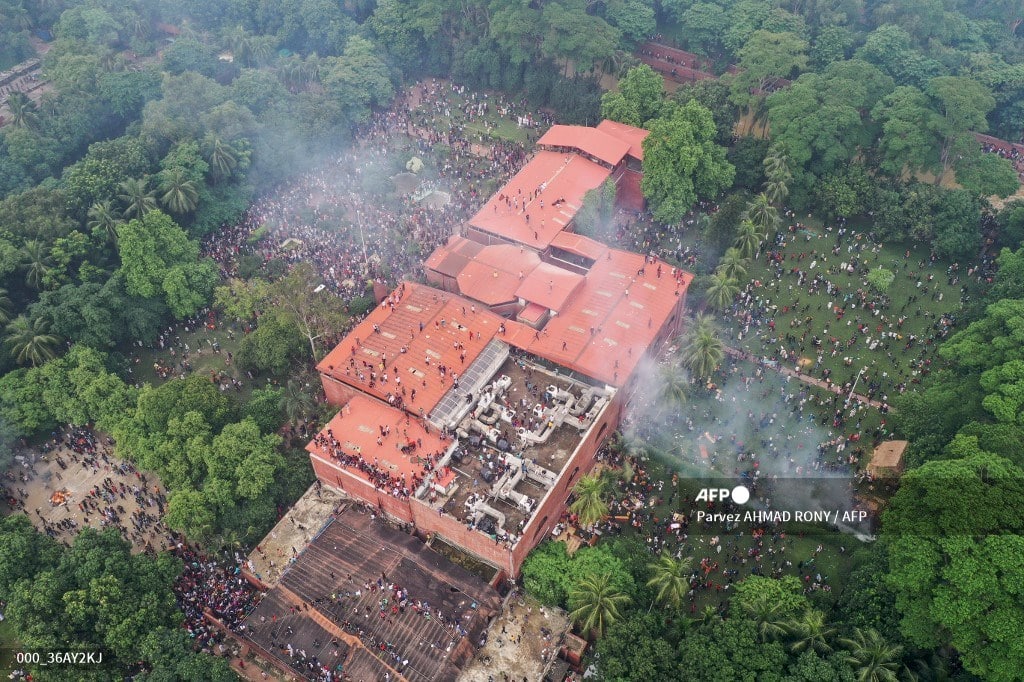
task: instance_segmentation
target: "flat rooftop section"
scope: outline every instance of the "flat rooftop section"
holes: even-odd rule
[[[525,325],[509,325],[504,341],[529,352],[613,386],[622,386],[667,321],[674,315],[679,298],[684,294],[694,275],[677,269],[673,278],[671,265],[659,260],[650,263],[645,256],[609,248],[604,256],[595,261],[579,290],[559,312],[539,332]]]
[[[548,263],[540,263],[530,274],[523,279],[516,291],[516,296],[530,303],[535,303],[554,311],[560,311],[564,305],[580,287],[584,280],[584,276]]]
[[[414,414],[429,413],[452,385],[452,371],[459,373],[473,361],[496,334],[501,318],[477,306],[476,313],[472,311],[473,303],[456,295],[412,283],[404,283],[379,305],[316,366],[320,373],[385,401],[406,391],[401,408]],[[438,369],[443,365],[449,370],[444,378]],[[414,388],[417,396],[412,398]]]
[[[547,151],[540,151],[469,220],[469,226],[510,241],[524,244],[539,251],[546,249],[554,237],[573,220],[587,191],[596,188],[610,176],[611,170],[578,154]],[[625,149],[625,143],[618,143]]]
[[[315,679],[309,671],[295,667],[285,647],[288,643],[325,663],[344,662],[344,671],[357,680],[384,680],[386,671],[412,682],[455,681],[491,618],[499,613],[502,599],[484,580],[456,565],[415,538],[352,508],[343,511],[297,558],[281,580],[246,620],[248,637],[306,679]],[[310,607],[289,613],[296,600]]]
[[[483,244],[458,235],[452,235],[446,244],[439,247],[430,255],[424,263],[424,267],[450,277],[456,277],[465,267],[481,250],[485,248]]]
[[[504,531],[515,534],[521,533],[520,524],[525,525],[582,440],[590,424],[571,416],[553,429],[545,442],[528,444],[518,436],[520,426],[532,431],[548,420],[547,416],[538,417],[534,410],[556,406],[548,392],[551,387],[568,392],[577,398],[593,388],[549,371],[522,354],[508,358],[495,374],[494,379],[508,377],[509,383],[503,394],[493,402],[496,409],[506,409],[514,421],[498,420],[492,425],[510,445],[510,455],[526,459],[529,467],[542,467],[554,476],[547,484],[527,475],[513,487],[516,492],[534,500],[533,509],[528,511],[511,499],[495,493],[505,453],[492,442],[470,426],[474,415],[472,411],[459,422],[458,430],[477,438],[460,436],[457,461],[453,458],[448,467],[455,476],[451,492],[444,496],[434,489],[424,494],[424,500],[435,508],[442,505],[448,514],[470,523],[470,499],[486,498],[485,503],[505,516]],[[596,403],[588,402],[584,409],[591,407]]]
[[[449,440],[441,438],[437,429],[426,429],[422,420],[400,410],[383,405],[372,399],[356,395],[344,406],[306,447],[307,451],[343,470],[389,492],[404,488],[412,489],[429,473],[425,467],[429,457],[439,461],[451,444]]]
[[[628,155],[640,161],[643,161],[643,151],[642,144],[644,140],[649,135],[649,131],[625,124],[605,119],[598,124],[597,130],[621,141],[629,145]]]
[[[571,148],[596,159],[613,167],[619,164],[628,153],[630,149],[629,143],[596,128],[587,126],[567,125],[561,125],[555,124],[538,140],[537,145],[541,147],[548,146]]]

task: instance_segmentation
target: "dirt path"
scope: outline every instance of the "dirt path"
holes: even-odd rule
[[[841,386],[812,377],[779,363],[772,365],[765,364],[766,367],[787,376],[793,377],[807,384],[815,386],[842,396],[848,396],[853,400],[877,408],[881,408],[887,405],[881,401],[871,399],[864,395],[855,393],[851,394]],[[729,355],[755,363],[761,363],[760,359],[751,354],[732,347],[726,346],[724,351]]]

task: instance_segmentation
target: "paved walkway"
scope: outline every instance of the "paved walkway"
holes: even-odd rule
[[[763,363],[761,359],[749,353],[725,345],[725,352],[731,356],[746,360],[755,363],[759,363],[784,375],[793,377],[807,384],[827,390],[844,397],[848,396],[853,400],[877,408],[888,407],[881,401],[871,399],[864,395],[855,393],[851,394],[841,386],[831,382],[826,382],[798,371],[777,361],[773,364]]]

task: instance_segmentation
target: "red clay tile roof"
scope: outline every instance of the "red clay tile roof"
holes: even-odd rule
[[[418,391],[414,402],[408,395],[404,406],[407,411],[429,413],[452,385],[451,371],[459,372],[469,366],[495,334],[502,319],[479,306],[472,312],[473,303],[456,295],[413,283],[405,283],[380,304],[317,365],[318,371],[377,398],[386,399],[389,393],[398,393],[402,387]],[[443,364],[450,370],[443,384],[438,368]],[[377,374],[377,382],[370,388],[369,377],[371,370]],[[462,344],[467,355],[463,364],[457,344]],[[388,383],[381,383],[380,376],[388,374]],[[381,371],[380,366],[386,355],[386,369]],[[401,385],[396,385],[396,377],[401,377]],[[362,382],[359,378],[360,372],[366,377]]]
[[[595,262],[579,291],[558,314],[548,321],[539,334],[525,325],[515,324],[502,339],[529,352],[612,385],[623,385],[660,330],[677,311],[676,306],[694,276],[678,269],[676,279],[671,276],[672,267],[665,262],[645,263],[644,256],[610,248],[604,257]],[[637,274],[642,267],[645,274]]]
[[[601,121],[597,126],[597,130],[605,133],[629,145],[629,155],[641,161],[643,160],[643,153],[642,142],[649,135],[649,131],[606,119]]]
[[[478,261],[469,261],[457,276],[458,287],[461,294],[490,306],[516,301],[516,291],[522,282],[516,274],[484,264]]]
[[[577,154],[567,154],[541,150],[468,221],[470,226],[540,250],[545,249],[551,242],[572,220],[579,209],[586,192],[599,186],[610,176],[610,170]]]
[[[584,280],[583,276],[548,263],[540,263],[519,285],[515,293],[517,297],[555,311],[560,311],[565,303],[577,290]]]
[[[612,166],[618,165],[630,150],[630,144],[597,129],[592,127],[569,125],[554,125],[537,141],[538,146],[551,146],[572,148],[596,158]]]
[[[319,435],[330,441],[330,434],[340,443],[340,452],[361,457],[363,461],[398,479],[404,475],[410,486],[414,475],[422,478],[426,475],[425,458],[434,455],[443,455],[451,441],[442,440],[436,429],[425,430],[422,419],[408,417],[407,413],[362,396],[355,396],[331,420]],[[350,474],[374,483],[370,475],[354,466],[345,466],[331,458],[328,448],[321,447],[315,439],[305,446],[307,450]],[[454,472],[449,472],[438,482],[443,486],[455,477]],[[391,427],[388,436],[381,435],[380,427]],[[408,453],[402,452],[402,446],[416,446]],[[376,444],[379,437],[384,445]]]
[[[478,242],[470,240],[458,235],[453,235],[446,244],[439,247],[432,253],[424,263],[424,267],[454,278],[469,261],[475,257],[484,247]]]
[[[597,241],[583,235],[563,231],[557,235],[551,242],[551,246],[556,247],[577,255],[594,260],[604,256],[609,247]]]

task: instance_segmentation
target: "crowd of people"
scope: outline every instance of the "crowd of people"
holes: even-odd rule
[[[207,555],[187,545],[183,539],[176,538],[170,550],[183,561],[184,569],[175,582],[174,588],[178,605],[184,616],[183,626],[195,643],[197,649],[212,654],[224,654],[226,650],[224,643],[225,634],[223,626],[235,632],[241,632],[244,627],[244,619],[254,608],[261,593],[241,574],[244,557],[236,555],[233,562]],[[209,617],[216,619],[223,627],[214,624]]]
[[[227,226],[204,241],[204,253],[219,263],[223,277],[236,276],[242,256],[253,255],[265,264],[272,260],[312,263],[327,288],[348,301],[365,295],[368,281],[396,282],[419,271],[424,256],[441,244],[486,200],[484,184],[491,180],[503,183],[526,162],[525,146],[503,140],[489,141],[465,129],[465,123],[488,120],[496,113],[504,118],[545,121],[544,116],[499,97],[490,100],[448,82],[430,81],[414,87],[398,105],[376,114],[360,131],[353,145],[319,169],[301,174],[252,205],[237,225]],[[413,191],[403,193],[394,181],[413,156],[436,156],[435,168],[412,181]],[[433,189],[443,190],[443,200],[430,200]],[[258,229],[260,238],[253,244],[250,238]]]

